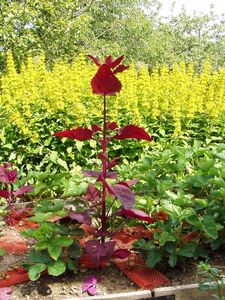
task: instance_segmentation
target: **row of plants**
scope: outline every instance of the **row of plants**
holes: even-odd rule
[[[73,126],[85,124],[90,121],[89,116],[100,118],[101,114],[101,106],[96,95],[92,94],[88,87],[89,82],[95,71],[94,67],[87,62],[82,54],[76,58],[72,64],[67,64],[62,62],[56,63],[52,70],[46,70],[44,55],[37,57],[35,63],[30,56],[26,65],[22,66],[19,72],[15,69],[12,53],[8,52],[7,72],[1,79],[1,97],[0,103],[3,110],[3,117],[9,113],[9,120],[18,127],[23,135],[36,142],[42,133],[40,126],[40,118],[52,119],[57,118],[58,114],[63,112],[64,118],[62,126]],[[167,116],[169,112],[173,121],[175,135],[179,135],[182,131],[181,125],[185,126],[186,120],[191,120],[199,113],[204,113],[208,116],[216,118],[224,112],[224,87],[225,73],[223,69],[212,71],[210,63],[206,61],[204,70],[200,74],[194,71],[193,66],[185,62],[173,65],[172,70],[165,66],[160,68],[156,67],[150,73],[146,66],[141,66],[137,69],[133,63],[126,74],[118,74],[123,85],[123,89],[115,101],[110,102],[108,114],[111,118],[119,123],[124,123],[128,121],[145,124],[147,118],[151,117],[154,119],[160,116]]]
[[[78,56],[71,65],[60,62],[55,65],[52,71],[46,69],[43,54],[35,60],[29,57],[26,65],[22,66],[19,72],[15,69],[12,55],[9,51],[7,63],[7,72],[1,79],[0,111],[1,129],[1,142],[0,157],[1,161],[8,161],[15,162],[17,166],[24,168],[26,173],[30,170],[43,171],[51,162],[56,168],[67,171],[79,165],[88,165],[90,159],[95,158],[97,144],[93,141],[90,145],[85,142],[76,141],[76,144],[66,140],[62,143],[51,136],[55,129],[72,128],[89,124],[99,122],[102,108],[97,96],[91,93],[88,86],[90,80],[96,69],[86,61],[83,55]],[[126,73],[118,75],[123,85],[123,89],[114,101],[109,101],[108,114],[110,120],[114,120],[121,126],[129,122],[141,125],[155,135],[157,143],[160,138],[172,139],[172,137],[195,138],[202,140],[209,139],[213,136],[224,138],[224,70],[211,71],[209,62],[205,63],[205,68],[201,74],[194,72],[192,66],[181,62],[170,70],[166,66],[159,69],[156,67],[150,74],[144,65],[137,69],[132,65]],[[115,148],[123,154],[129,155],[128,147],[116,143]],[[130,143],[135,149],[142,151],[145,144],[137,145]]]

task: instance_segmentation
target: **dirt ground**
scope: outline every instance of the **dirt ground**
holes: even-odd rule
[[[81,298],[88,295],[82,293],[81,288],[84,280],[87,275],[93,274],[97,275],[98,279],[97,290],[99,295],[103,295],[115,293],[128,292],[140,290],[137,286],[126,277],[118,268],[113,265],[109,265],[107,268],[98,270],[88,270],[84,268],[76,274],[71,273],[67,273],[57,277],[45,275],[35,282],[30,281],[13,286],[13,292],[11,298],[13,300],[27,299],[54,300],[63,299],[63,295],[72,295]],[[198,262],[187,258],[182,264],[175,268],[170,268],[164,264],[156,268],[171,281],[168,285],[177,285],[195,283],[199,280],[199,278],[196,271]],[[25,255],[11,254],[5,254],[0,260],[0,272],[9,269],[9,270],[23,262],[25,258]],[[216,252],[211,261],[208,261],[225,272],[224,250],[220,252],[222,253]],[[5,228],[1,233],[1,235],[9,234],[15,237],[19,234],[14,228]]]

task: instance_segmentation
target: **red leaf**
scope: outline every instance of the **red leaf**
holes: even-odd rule
[[[154,222],[153,218],[152,218],[146,213],[140,210],[136,209],[125,209],[123,208],[117,212],[118,215],[122,215],[127,217],[128,218],[136,218],[136,219],[148,222],[149,224],[153,224]]]
[[[84,170],[82,172],[84,176],[89,177],[93,177],[97,178],[101,176],[102,174],[102,172],[100,171]],[[117,172],[107,172],[107,178],[114,179],[118,178],[117,177]]]
[[[113,194],[118,198],[122,205],[124,209],[130,209],[133,205],[135,201],[134,195],[131,190],[127,187],[123,185],[118,184],[114,184],[116,185],[110,186],[110,187]]]
[[[81,212],[79,213],[71,211],[68,216],[70,219],[75,220],[79,223],[84,224],[91,226],[91,218],[88,213],[84,212]]]
[[[157,221],[164,221],[168,218],[168,214],[167,214],[162,211],[159,211],[154,214],[154,219]]]
[[[116,129],[118,126],[116,122],[111,122],[107,124],[107,129],[112,130]]]
[[[99,62],[98,58],[93,57],[95,56],[89,55],[88,55],[93,61],[97,66],[101,66],[100,62]]]
[[[15,183],[17,178],[17,170],[15,169],[9,172],[8,173],[8,178],[9,182],[11,182]]]
[[[110,241],[102,243],[102,242],[95,240],[90,240],[86,243],[85,248],[85,249],[88,255],[92,261],[96,266],[99,266],[101,262],[102,259],[109,258],[111,257],[114,251],[115,246],[116,242],[114,241]]]
[[[110,66],[111,66],[112,60],[112,56],[109,56],[105,58],[105,64],[109,65]]]
[[[120,65],[114,70],[114,74],[123,72],[125,70],[129,68],[129,67],[124,65]]]
[[[117,59],[112,62],[111,61],[110,68],[112,68],[113,69],[117,67],[118,65],[119,67],[119,65],[122,61],[124,57],[123,55],[117,58]]]
[[[119,184],[124,185],[128,187],[129,187],[136,184],[139,180],[137,179],[130,179],[132,180],[122,181],[117,184]]]
[[[101,193],[100,192],[93,184],[89,184],[88,186],[86,195],[83,198],[87,201],[99,201],[101,197]]]
[[[124,259],[128,257],[131,253],[129,250],[125,249],[118,249],[114,251],[112,257],[113,258]]]
[[[101,131],[101,127],[97,124],[94,124],[91,126],[93,133],[100,131]]]
[[[102,161],[107,161],[108,159],[108,154],[104,155],[103,153],[99,153],[98,156]]]
[[[150,136],[144,129],[134,125],[128,125],[119,129],[118,128],[118,133],[112,138],[114,138],[118,140],[121,140],[129,138],[140,139],[150,141],[152,141],[152,139]]]
[[[11,165],[10,163],[6,164],[2,165],[4,166],[0,166],[0,182],[7,183],[11,182],[15,183],[17,178],[17,171],[16,169],[9,171],[8,168],[12,166]]]
[[[32,186],[23,186],[21,187],[17,190],[13,192],[14,196],[17,197],[23,195],[23,194],[32,192],[34,189],[34,187]]]
[[[10,192],[6,190],[0,190],[0,197],[8,198],[10,194]]]
[[[64,137],[72,139],[75,139],[81,141],[92,139],[93,135],[93,131],[87,128],[77,128],[75,129],[67,130],[59,132],[54,133],[53,135],[57,137]]]
[[[114,95],[121,90],[122,86],[121,82],[120,82],[111,70],[109,66],[105,64],[104,64],[99,67],[99,68],[97,72],[91,81],[91,84],[93,92],[97,94],[104,95]]]
[[[90,275],[86,277],[82,285],[82,291],[83,293],[86,292],[90,295],[92,296],[96,295],[97,291],[96,288],[97,280],[96,276],[92,275]]]
[[[107,168],[110,169],[114,167],[116,164],[117,166],[117,164],[120,159],[120,157],[116,157],[108,164]]]

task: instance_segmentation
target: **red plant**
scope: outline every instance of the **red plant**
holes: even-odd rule
[[[16,200],[16,198],[21,196],[25,194],[33,191],[33,187],[31,186],[22,186],[18,189],[14,191],[13,192],[11,184],[16,182],[17,178],[17,170],[15,169],[11,169],[12,165],[12,163],[6,163],[1,166],[0,167],[0,182],[4,183],[5,189],[0,189],[0,197],[6,198],[8,201],[8,207],[10,207],[12,202],[12,200]]]
[[[148,214],[136,209],[132,208],[135,201],[134,195],[130,189],[130,186],[136,183],[137,179],[130,180],[125,182],[119,182],[113,185],[108,182],[108,178],[117,179],[117,173],[110,170],[119,163],[119,157],[110,160],[108,156],[108,144],[114,140],[134,139],[151,141],[152,139],[148,133],[144,129],[132,124],[119,128],[115,122],[107,122],[107,117],[106,113],[107,109],[106,95],[115,95],[120,91],[123,86],[115,74],[119,72],[122,72],[129,67],[122,65],[123,56],[113,60],[111,56],[106,57],[104,64],[100,64],[99,60],[91,55],[89,56],[99,68],[91,81],[92,92],[103,96],[103,124],[102,128],[97,124],[92,125],[91,128],[76,128],[54,133],[54,136],[60,137],[64,137],[81,141],[95,139],[101,146],[102,150],[98,155],[102,162],[102,169],[97,171],[89,170],[82,171],[84,176],[95,177],[102,187],[100,191],[95,185],[90,184],[83,199],[90,203],[90,207],[92,208],[97,206],[101,208],[101,227],[97,234],[100,235],[100,241],[96,240],[91,240],[86,243],[86,251],[92,260],[98,265],[102,262],[100,261],[108,257],[125,257],[128,255],[127,251],[121,251],[115,250],[115,242],[111,240],[106,242],[106,237],[111,239],[111,233],[107,231],[107,220],[110,211],[116,199],[120,201],[121,205],[121,209],[114,213],[114,217],[119,215],[129,218],[135,218],[150,224],[154,221]],[[107,195],[113,198],[111,206],[107,212],[106,205],[106,201]],[[99,133],[103,134],[99,141]]]

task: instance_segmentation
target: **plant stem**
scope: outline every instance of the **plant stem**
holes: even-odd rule
[[[105,158],[104,160],[103,158],[102,171],[102,175],[105,180],[106,180],[107,170],[107,163],[106,159],[107,155],[107,134],[106,111],[106,96],[104,93],[104,98],[103,117],[103,132],[102,149],[103,155]],[[107,191],[105,186],[103,184],[102,193],[102,214],[101,219],[102,223],[101,236],[101,240],[103,244],[105,242],[106,226],[106,195]]]
[[[12,207],[11,206],[12,199],[11,198],[11,194],[10,187],[9,183],[5,183],[5,186],[8,193],[8,208]]]

